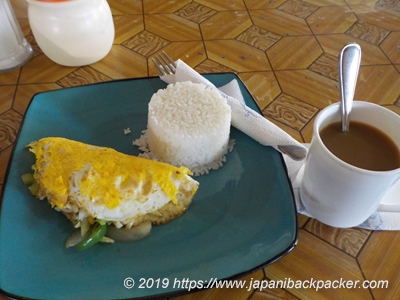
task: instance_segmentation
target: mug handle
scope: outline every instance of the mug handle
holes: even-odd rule
[[[378,207],[377,211],[380,212],[399,212],[400,214],[400,179],[398,179],[390,188],[390,189],[385,195],[381,201]]]

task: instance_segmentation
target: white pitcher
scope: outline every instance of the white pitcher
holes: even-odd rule
[[[46,56],[47,56],[56,63],[67,66],[81,66],[90,64],[98,61],[105,57],[109,52],[113,44],[115,31],[111,10],[106,0],[70,0],[59,2],[46,2],[38,0],[27,0],[28,4],[28,20],[37,43]]]
[[[0,3],[0,72],[5,72],[21,66],[27,62],[32,57],[33,53],[31,46],[24,37],[11,6],[9,0],[1,0]]]

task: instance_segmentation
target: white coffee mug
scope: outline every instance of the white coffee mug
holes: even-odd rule
[[[301,200],[308,212],[315,218],[323,223],[335,227],[346,228],[359,225],[377,210],[381,200],[390,189],[400,178],[400,168],[388,171],[372,171],[359,168],[351,165],[338,158],[329,151],[323,143],[319,133],[323,128],[332,123],[340,121],[340,103],[335,103],[322,110],[315,119],[311,144],[306,160],[303,179],[300,190]],[[350,131],[351,129],[351,121],[363,122],[381,130],[391,137],[400,151],[400,116],[386,108],[372,103],[360,101],[354,101],[353,107],[350,118]]]

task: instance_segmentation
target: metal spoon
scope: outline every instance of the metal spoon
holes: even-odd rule
[[[339,72],[340,94],[341,101],[340,105],[340,109],[342,121],[342,132],[349,132],[349,116],[351,112],[355,90],[361,58],[361,47],[356,43],[349,43],[342,49],[339,58]]]

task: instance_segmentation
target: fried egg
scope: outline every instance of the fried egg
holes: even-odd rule
[[[74,223],[75,227],[79,227],[82,220],[89,218],[103,220],[113,224],[118,228],[124,226],[128,228],[149,221],[153,224],[163,224],[179,216],[187,210],[200,184],[190,177],[190,170],[185,167],[175,167],[168,164],[134,156],[124,154],[110,148],[95,146],[63,138],[49,137],[33,142],[28,145],[29,150],[35,154],[36,162],[32,167],[34,171],[34,177],[39,186],[39,190],[36,197],[40,199],[46,199],[54,209],[63,213]]]

